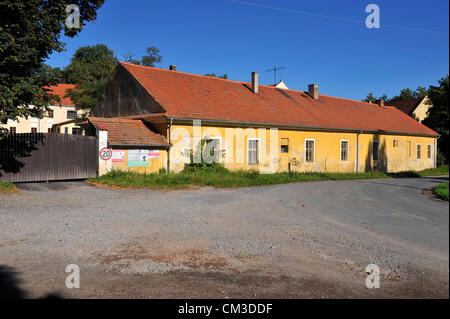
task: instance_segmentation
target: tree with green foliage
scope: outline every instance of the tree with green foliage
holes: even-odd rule
[[[161,51],[157,48],[152,46],[153,47],[150,47],[146,48],[146,55],[142,56],[140,60],[135,57],[137,56],[133,53],[128,53],[123,55],[124,62],[132,63],[137,65],[141,65],[150,67],[154,67],[156,62],[157,63],[161,63],[162,61],[162,57],[159,52]]]
[[[373,95],[373,91],[372,93],[371,91],[363,101],[365,102],[372,103],[378,103],[382,98],[385,102],[387,100],[387,96],[388,95],[384,94],[378,98]]]
[[[216,74],[214,73],[208,73],[204,75],[214,77],[216,77],[224,79],[228,79],[228,75],[226,73],[221,76],[216,76]]]
[[[438,140],[438,148],[445,158],[448,164],[449,158],[449,107],[448,103],[449,81],[449,74],[438,81],[439,86],[430,86],[428,90],[428,95],[433,105],[428,111],[427,118],[424,119],[423,124],[429,127],[439,133],[440,137]]]
[[[64,43],[59,40],[62,34],[72,37],[79,33],[87,23],[96,19],[98,10],[105,0],[72,0],[68,3],[78,5],[79,27],[70,27],[71,25],[65,23],[72,11],[66,12],[68,1],[64,0],[2,0],[0,5],[0,123],[4,124],[10,119],[15,119],[19,117],[42,117],[48,105],[55,100],[55,96],[49,93],[46,87],[56,84],[58,80],[42,63],[54,52],[60,52],[64,50]]]
[[[64,70],[65,77],[68,83],[77,84],[77,88],[70,90],[67,96],[70,97],[78,109],[85,110],[85,114],[96,104],[105,87],[107,82],[118,63],[113,51],[103,44],[99,44],[92,46],[87,46],[78,48],[71,60],[71,62]]]

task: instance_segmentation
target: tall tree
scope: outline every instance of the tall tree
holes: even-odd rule
[[[161,51],[157,48],[152,46],[153,47],[150,47],[146,48],[146,54],[142,56],[140,60],[136,57],[136,54],[129,52],[125,54],[122,55],[123,61],[128,63],[132,63],[138,65],[142,65],[146,66],[153,67],[155,63],[161,63],[162,61],[162,57],[159,52]]]
[[[218,76],[214,73],[208,73],[204,75],[214,77],[216,77],[224,79],[228,79],[228,75],[226,73],[221,76]]]
[[[385,94],[379,97],[375,97],[372,92],[371,91],[363,101],[365,102],[374,103],[378,103],[382,98],[385,102],[387,99],[387,95]]]
[[[440,138],[438,140],[438,148],[445,157],[448,164],[449,158],[449,107],[448,103],[449,81],[449,74],[438,81],[439,86],[430,86],[428,90],[428,95],[433,105],[428,111],[428,117],[424,119],[423,124],[431,128],[440,134]]]
[[[95,20],[97,16],[97,11],[105,0],[1,0],[0,6],[0,123],[6,123],[8,119],[14,119],[21,116],[26,117],[30,116],[41,117],[49,103],[55,99],[44,87],[57,83],[57,79],[42,71],[42,63],[53,52],[59,52],[64,50],[64,43],[59,40],[63,32],[67,37],[72,37],[79,33],[87,22]],[[80,23],[78,27],[65,23],[69,15],[78,13]],[[66,12],[68,3],[78,6],[79,10],[75,12]]]
[[[69,83],[76,84],[76,88],[72,90],[67,94],[75,104],[77,108],[87,111],[94,106],[105,88],[106,84],[118,62],[113,51],[103,44],[98,44],[93,46],[87,46],[78,48],[73,57],[70,64],[64,69],[65,77]]]
[[[154,63],[161,63],[162,61],[162,56],[158,53],[161,51],[157,48],[152,46],[153,47],[148,47],[146,50],[146,54],[142,57],[141,62],[142,65],[150,67],[154,67]]]

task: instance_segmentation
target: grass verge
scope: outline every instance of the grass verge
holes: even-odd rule
[[[448,182],[444,182],[433,188],[433,192],[438,196],[443,199],[448,201],[449,199],[449,184]]]
[[[127,171],[112,171],[105,175],[95,178],[86,181],[99,186],[104,186],[120,188],[144,188],[167,189],[178,189],[187,188],[193,185],[202,186],[210,186],[219,188],[230,187],[238,187],[259,186],[300,182],[330,180],[344,180],[359,179],[416,177],[427,176],[445,175],[445,171],[440,168],[418,172],[387,173],[379,172],[349,173],[285,173],[261,174],[256,171],[229,171],[225,168],[215,169],[200,169],[192,171],[185,171],[178,173],[160,173],[144,174]],[[446,174],[448,174],[448,167],[447,165]]]
[[[17,189],[13,183],[7,182],[0,182],[0,193],[4,193],[16,191]]]

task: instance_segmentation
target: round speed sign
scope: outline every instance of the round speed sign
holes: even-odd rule
[[[109,160],[112,156],[112,150],[106,147],[102,147],[104,148],[100,149],[100,158],[104,160]]]

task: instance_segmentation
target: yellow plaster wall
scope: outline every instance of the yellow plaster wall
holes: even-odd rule
[[[432,106],[431,101],[428,97],[427,95],[422,101],[416,108],[413,113],[414,117],[420,121],[421,123],[428,115],[427,113],[430,107]]]
[[[272,140],[276,137],[278,142],[271,146],[271,131],[267,128],[265,132],[255,129],[248,129],[202,126],[201,131],[197,128],[195,134],[193,126],[173,125],[171,129],[171,142],[174,146],[171,150],[171,171],[181,171],[189,157],[183,155],[187,149],[192,149],[192,142],[188,146],[189,139],[183,136],[221,137],[220,148],[225,150],[226,157],[223,161],[226,167],[233,170],[238,169],[260,169],[268,172],[281,171],[287,171],[289,162],[292,171],[307,172],[357,172],[356,150],[357,146],[357,133],[303,131],[281,130],[272,131]],[[425,137],[359,134],[359,172],[377,170],[392,172],[410,170],[419,170],[434,167],[435,138]],[[247,142],[249,138],[260,138],[260,164],[247,164]],[[313,139],[315,143],[315,157],[313,163],[305,162],[305,143],[306,139]],[[348,161],[341,161],[340,154],[341,140],[347,140],[349,144]],[[379,139],[379,160],[374,162],[372,158],[372,139]],[[289,139],[289,153],[281,153],[281,138]],[[416,144],[422,144],[422,155],[420,160],[416,158]],[[427,144],[431,144],[432,150],[431,158],[427,158]],[[411,142],[411,156],[408,155],[407,141]],[[241,157],[237,156],[236,150],[240,148],[244,150]],[[393,140],[398,141],[395,147]],[[186,145],[179,143],[184,140]],[[270,154],[270,147],[274,148]],[[231,134],[232,138],[228,138]]]

